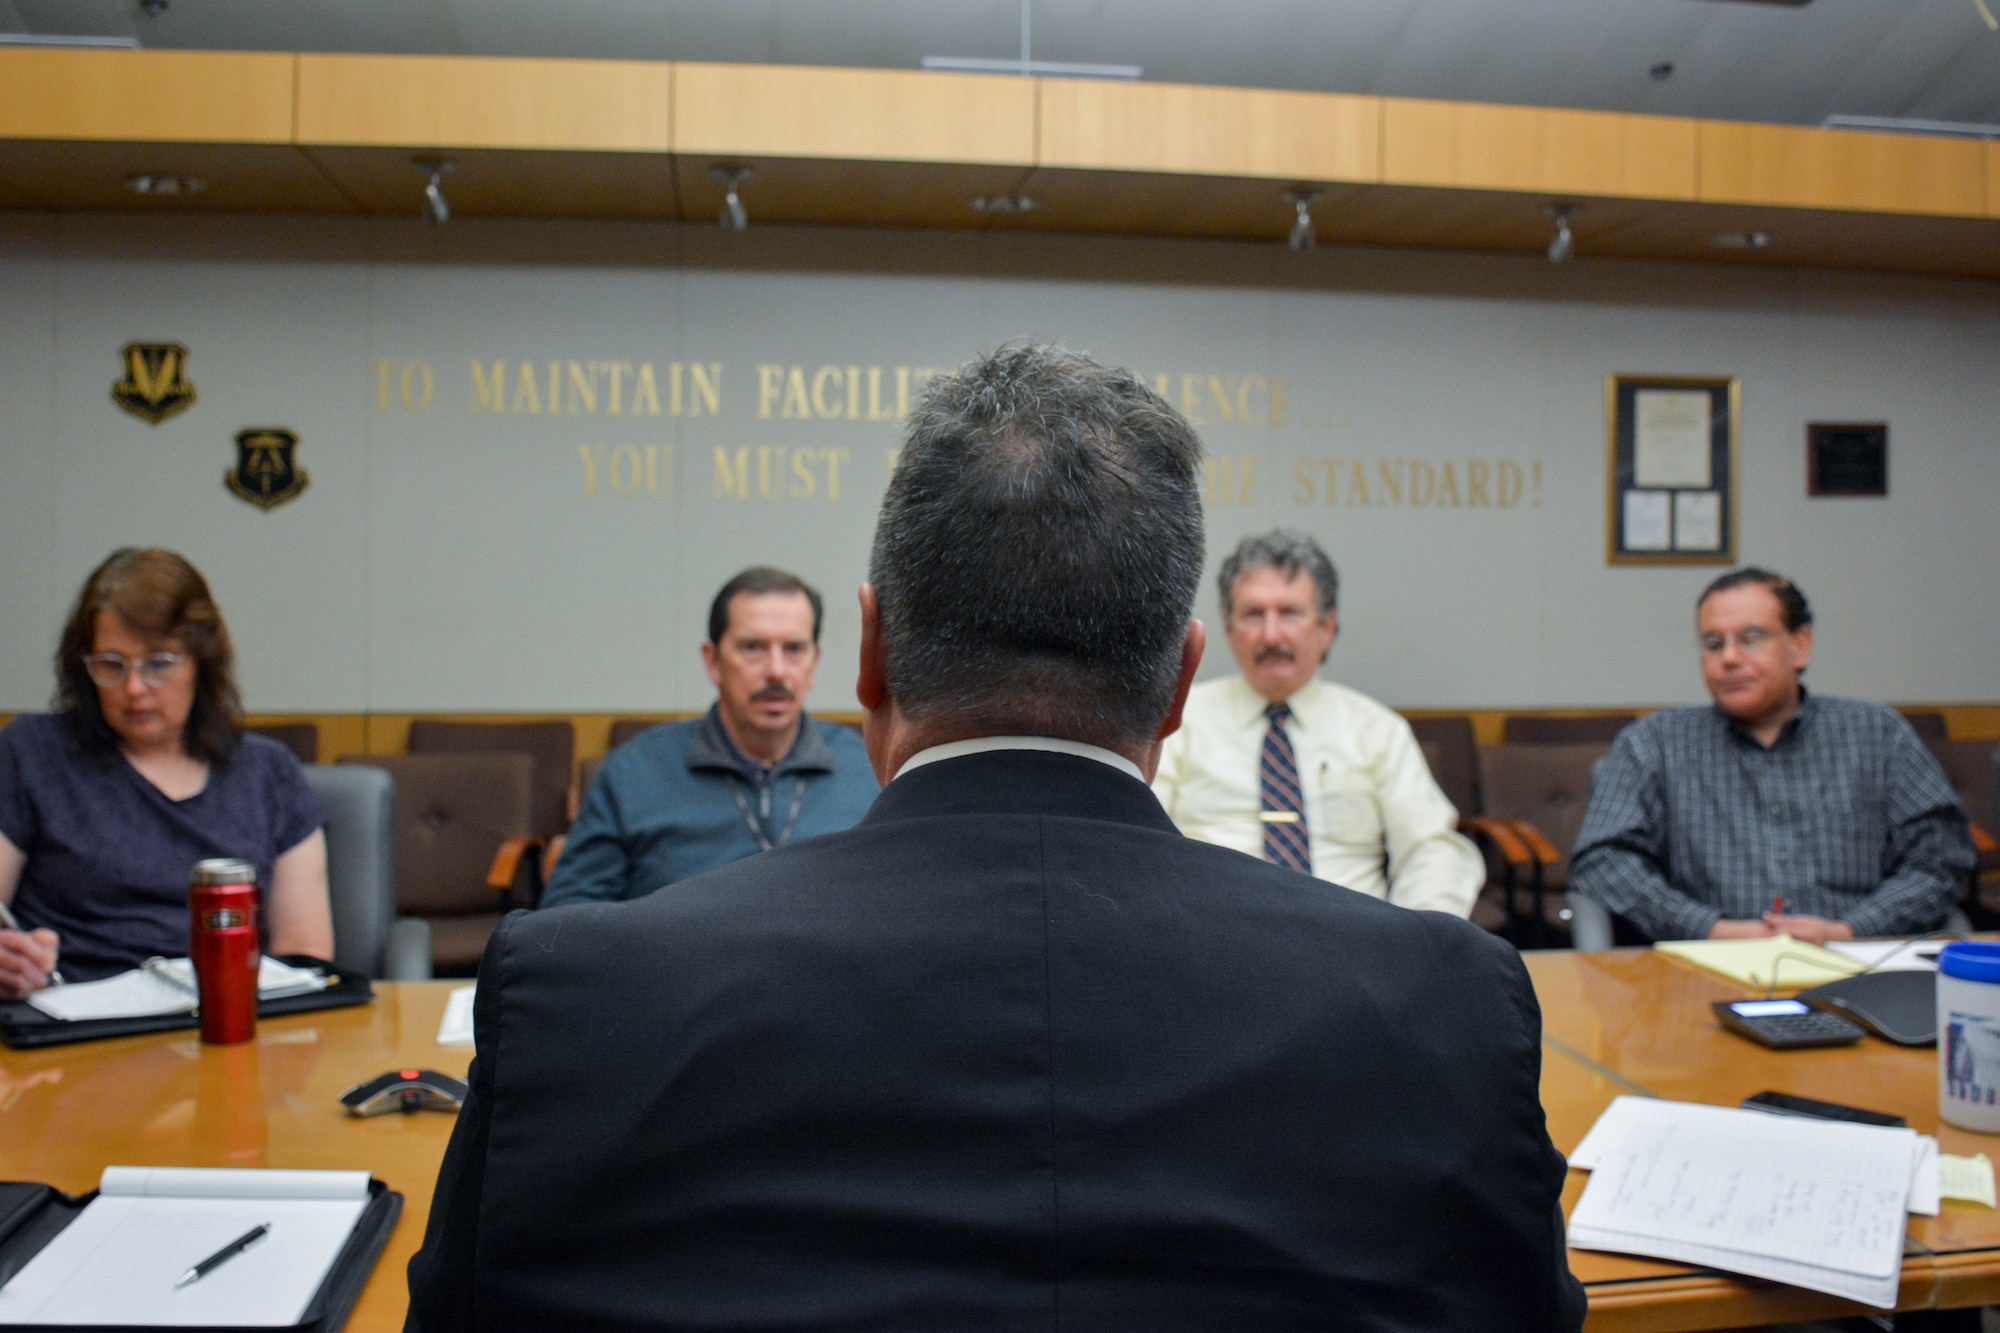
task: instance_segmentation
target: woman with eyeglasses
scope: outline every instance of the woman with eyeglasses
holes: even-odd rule
[[[186,559],[166,550],[125,548],[113,553],[86,581],[64,630],[56,659],[58,684],[52,713],[19,716],[0,733],[0,906],[0,998],[17,999],[52,982],[93,980],[131,968],[152,956],[185,956],[188,949],[187,891],[193,863],[217,856],[246,859],[259,867],[266,953],[332,956],[322,814],[296,760],[282,744],[243,730],[228,633],[203,577]]]

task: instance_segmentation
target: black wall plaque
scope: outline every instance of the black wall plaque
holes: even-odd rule
[[[1807,495],[1814,497],[1887,497],[1887,423],[1810,423],[1807,428]]]

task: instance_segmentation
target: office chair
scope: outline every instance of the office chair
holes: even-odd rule
[[[343,970],[385,980],[426,980],[432,975],[430,929],[423,920],[397,917],[395,846],[395,785],[390,775],[377,767],[304,765],[305,775],[325,815],[328,885],[334,932],[334,963]]]

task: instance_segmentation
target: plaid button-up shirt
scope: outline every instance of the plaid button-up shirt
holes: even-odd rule
[[[1768,750],[1715,707],[1662,710],[1625,728],[1594,774],[1590,803],[1573,850],[1569,887],[1624,917],[1655,939],[1705,938],[1719,918],[1759,918],[1782,896],[1785,912],[1842,920],[1860,937],[1927,931],[1943,923],[1974,861],[1967,818],[1939,765],[1900,716],[1879,704],[1809,694]]]

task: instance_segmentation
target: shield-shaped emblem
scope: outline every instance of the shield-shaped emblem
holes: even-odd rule
[[[126,344],[121,353],[125,366],[125,377],[112,385],[111,398],[121,408],[156,426],[166,419],[183,411],[196,401],[196,389],[186,378],[187,348],[175,343],[135,343]]]
[[[309,485],[309,475],[296,464],[295,453],[299,440],[294,432],[281,428],[251,428],[240,432],[235,438],[238,454],[236,466],[225,473],[225,482],[229,491],[247,502],[267,511],[300,495]]]

